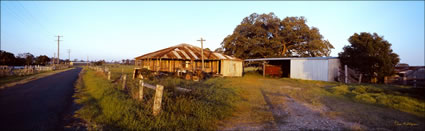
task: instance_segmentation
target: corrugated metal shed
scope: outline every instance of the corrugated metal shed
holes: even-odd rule
[[[310,80],[332,81],[335,81],[335,77],[337,76],[339,70],[340,64],[339,59],[336,57],[290,57],[286,58],[268,58],[248,59],[244,60],[248,62],[257,61],[288,61],[290,62],[289,66],[281,65],[279,65],[283,68],[290,68],[290,73],[289,77],[292,78]]]
[[[298,59],[294,59],[290,61],[291,68],[290,66],[290,78],[304,79],[311,80],[315,80],[328,81],[328,61],[326,60],[316,60]]]
[[[135,58],[136,59],[146,59],[148,58],[153,59],[151,58],[158,59],[165,59],[186,60],[201,60],[201,48],[187,44],[183,43],[184,44],[181,44],[163,49],[143,55]],[[207,50],[204,49],[203,53],[204,55],[204,60],[242,60],[235,57],[230,56],[220,53],[214,52]]]

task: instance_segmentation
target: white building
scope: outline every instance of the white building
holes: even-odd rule
[[[298,79],[310,80],[331,81],[335,81],[336,77],[337,77],[340,65],[339,59],[336,57],[293,57],[289,58],[268,58],[250,59],[246,59],[245,62],[261,61],[266,63],[263,69],[264,75],[271,74],[278,74],[282,77],[286,77]],[[276,67],[280,67],[280,70],[276,69]],[[274,66],[274,69],[271,69],[272,66]]]

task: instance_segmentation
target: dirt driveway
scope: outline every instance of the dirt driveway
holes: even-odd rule
[[[424,129],[424,119],[410,114],[389,108],[366,104],[357,102],[344,98],[335,97],[328,94],[322,87],[331,86],[327,83],[309,81],[305,81],[278,79],[273,79],[253,77],[245,77],[243,78],[234,78],[229,86],[238,86],[239,90],[242,95],[241,102],[237,104],[236,110],[232,117],[221,122],[220,130],[308,130],[312,129],[325,130],[355,130],[359,129],[368,130],[373,130],[377,129],[382,130],[405,130],[403,129],[413,130]],[[402,123],[409,123],[412,125],[406,124],[399,124]]]

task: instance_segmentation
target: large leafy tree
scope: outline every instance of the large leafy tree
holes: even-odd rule
[[[254,58],[277,57],[288,57],[295,56],[306,57],[329,56],[330,52],[333,47],[328,40],[323,40],[323,36],[319,33],[319,29],[314,27],[310,28],[306,23],[306,19],[303,17],[287,17],[282,20],[272,13],[266,14],[258,14],[254,13],[243,19],[240,25],[237,26],[232,34],[226,37],[221,44],[226,54],[235,56],[241,58]]]
[[[351,45],[346,46],[343,48],[343,52],[339,53],[340,60],[343,65],[347,65],[351,68],[363,74],[367,78],[378,78],[378,82],[382,83],[384,81],[384,77],[392,75],[394,72],[395,65],[400,61],[399,57],[391,48],[391,44],[376,33],[371,34],[369,33],[363,32],[359,34],[356,33],[348,39]]]
[[[1,49],[0,54],[0,65],[6,65],[10,66],[15,64],[15,58],[14,54],[9,52],[3,51]]]
[[[18,54],[18,57],[22,59],[26,59],[25,60],[24,64],[27,65],[32,65],[34,62],[34,57],[35,59],[34,55],[33,55],[30,53],[20,53],[22,54]]]
[[[41,55],[35,58],[35,64],[40,65],[46,65],[50,62],[50,58],[48,56],[44,55]]]

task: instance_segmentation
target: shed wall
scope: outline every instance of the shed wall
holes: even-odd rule
[[[328,62],[328,81],[335,81],[336,76],[337,77],[340,65],[340,63],[339,59],[329,59]]]
[[[243,68],[243,64],[242,66],[243,61],[227,60],[222,60],[221,65],[221,74],[224,76],[238,76],[238,77],[242,76]]]
[[[307,80],[315,80],[328,81],[328,60],[314,60],[296,59],[292,59],[290,63],[290,78],[304,79]]]

